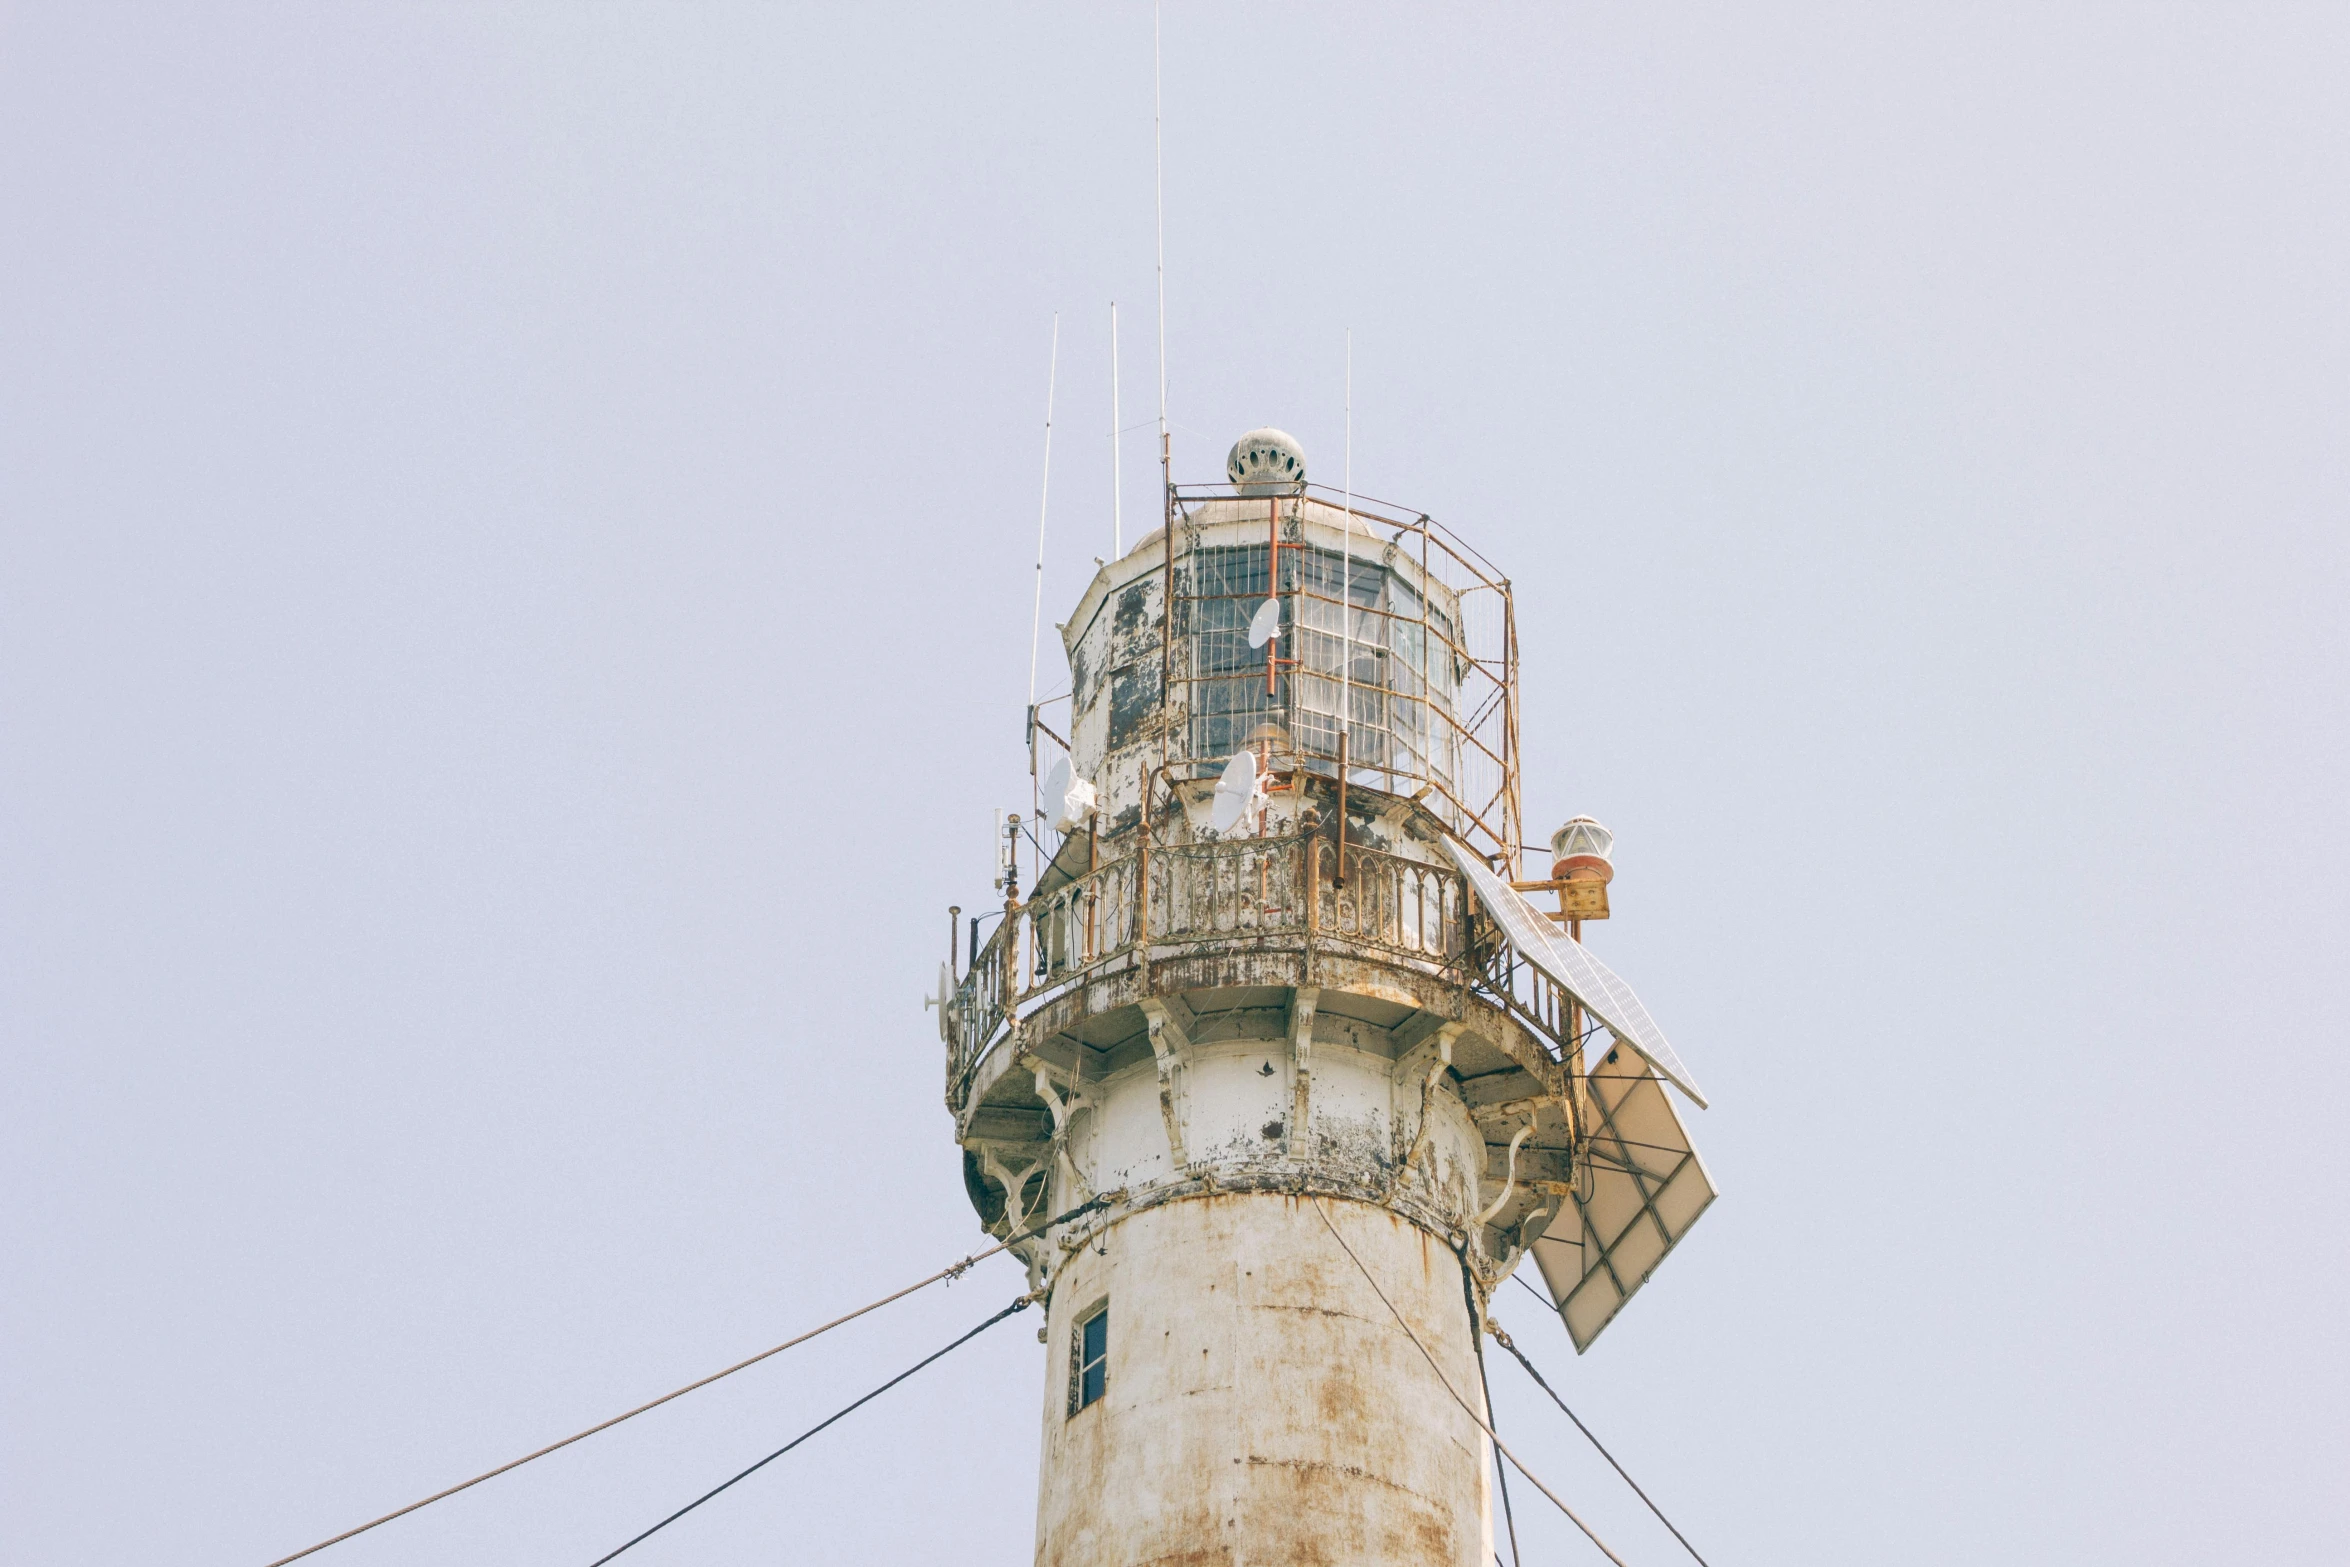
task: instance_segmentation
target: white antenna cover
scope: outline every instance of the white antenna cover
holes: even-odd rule
[[[1277,597],[1269,597],[1254,613],[1249,627],[1248,642],[1251,649],[1260,648],[1277,636],[1280,622],[1280,604]]]
[[[1257,762],[1253,752],[1243,749],[1229,760],[1216,786],[1212,803],[1211,824],[1218,833],[1228,831],[1241,822],[1254,804],[1257,791]]]
[[[924,998],[925,1009],[936,1007],[939,1013],[938,1024],[942,1043],[951,1043],[950,1028],[950,1009],[954,996],[954,987],[951,969],[943,961],[939,966],[935,994]]]
[[[1054,830],[1067,834],[1083,828],[1098,807],[1098,793],[1094,785],[1084,778],[1074,776],[1067,758],[1055,763],[1044,796],[1055,808]]]
[[[1085,826],[1098,810],[1098,792],[1093,784],[1083,779],[1075,779],[1064,798],[1062,816],[1058,830],[1068,834]]]

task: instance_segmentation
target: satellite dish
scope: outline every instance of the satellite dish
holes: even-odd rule
[[[1054,829],[1066,835],[1083,827],[1098,806],[1098,793],[1090,781],[1074,776],[1068,757],[1063,757],[1055,763],[1043,788],[1043,798],[1052,809]]]
[[[1243,749],[1229,760],[1216,786],[1212,803],[1211,824],[1218,833],[1228,831],[1243,820],[1255,802],[1258,769],[1254,753]]]
[[[1280,604],[1277,597],[1269,597],[1259,607],[1252,618],[1249,629],[1248,641],[1251,648],[1260,648],[1278,635],[1280,616]]]
[[[948,965],[942,962],[939,967],[935,994],[924,999],[925,1009],[935,1007],[939,1013],[939,1029],[942,1042],[951,1043],[950,1030],[951,1019],[949,1010],[954,997],[954,986],[952,974]]]

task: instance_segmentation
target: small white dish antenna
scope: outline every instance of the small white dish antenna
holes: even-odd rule
[[[1045,799],[1055,812],[1054,826],[1057,831],[1067,835],[1083,828],[1093,815],[1098,805],[1098,793],[1094,785],[1084,778],[1074,776],[1068,760],[1064,758],[1055,764],[1045,790]]]
[[[1211,825],[1220,833],[1230,830],[1251,814],[1258,794],[1258,765],[1253,751],[1241,750],[1228,761],[1216,786],[1212,804]]]
[[[954,987],[952,974],[948,965],[942,962],[939,967],[935,993],[923,1000],[926,1009],[935,1007],[939,1013],[938,1023],[942,1042],[951,1042],[949,1035],[950,1017],[949,1012],[954,996]]]
[[[1280,616],[1280,603],[1277,597],[1268,597],[1253,615],[1249,629],[1248,641],[1251,648],[1261,648],[1278,635]]]

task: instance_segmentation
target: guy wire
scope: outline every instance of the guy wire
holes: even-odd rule
[[[267,1567],[282,1567],[508,1472],[731,1375],[945,1279],[958,1277],[977,1263],[1068,1222],[1123,1199],[1123,1188],[1097,1196],[1076,1208],[1032,1226],[927,1277],[730,1366],[553,1443],[271,1563]]]
[[[1516,1358],[1523,1368],[1586,1437],[1593,1446],[1701,1567],[1708,1567],[1703,1558],[1663,1513],[1646,1493],[1548,1383],[1511,1339],[1488,1315],[1489,1331],[1498,1343]],[[1538,1299],[1544,1297],[1521,1277],[1517,1281]],[[1545,1308],[1550,1310],[1550,1303],[1544,1299]]]
[[[1028,1308],[1042,1291],[1017,1297],[1006,1307],[944,1347],[859,1398],[784,1445],[598,1559],[590,1567],[600,1567],[790,1451],[850,1413],[1011,1316]]]
[[[1314,1197],[1314,1206],[1323,1223],[1436,1375],[1441,1386],[1491,1441],[1502,1455],[1618,1567],[1627,1565],[1562,1499],[1546,1485],[1498,1438],[1489,1422],[1478,1414],[1452,1385],[1432,1355],[1331,1221],[1325,1199]]]

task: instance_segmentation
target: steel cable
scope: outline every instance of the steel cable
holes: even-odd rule
[[[1514,1525],[1514,1511],[1511,1504],[1507,1482],[1507,1470],[1497,1459],[1495,1466],[1503,1508],[1508,1538],[1511,1545],[1511,1567],[1522,1567],[1522,1557]],[[1493,1406],[1480,1338],[1478,1342],[1478,1367],[1485,1404],[1489,1420],[1493,1417]],[[1466,1285],[1466,1273],[1464,1269],[1464,1288]],[[1495,1554],[1498,1565],[1499,1557],[1498,1550]]]
[[[1490,1423],[1475,1411],[1449,1381],[1431,1353],[1336,1228],[1329,1215],[1326,1202],[1317,1196],[1314,1200],[1315,1209],[1339,1246],[1348,1256],[1437,1377],[1440,1384],[1509,1462],[1572,1522],[1617,1567],[1626,1567],[1621,1558],[1554,1492],[1526,1467],[1495,1433]]]
[[[1517,1360],[1535,1382],[1552,1399],[1641,1500],[1701,1567],[1708,1567],[1704,1559],[1663,1513],[1646,1493],[1548,1383],[1521,1350],[1489,1315],[1488,1319],[1490,1335]],[[1521,1278],[1519,1282],[1539,1299],[1541,1295]]]
[[[551,1444],[273,1562],[267,1567],[282,1567],[527,1464],[765,1360],[940,1281],[955,1278],[976,1264],[1017,1244],[1124,1198],[1121,1189],[1098,1196],[1075,1208],[1020,1231],[996,1245],[775,1346]]]
[[[996,1325],[1030,1306],[1037,1297],[1023,1294],[999,1312],[945,1346],[859,1398],[776,1450],[600,1558],[590,1567],[600,1567],[790,1451],[850,1413]]]

